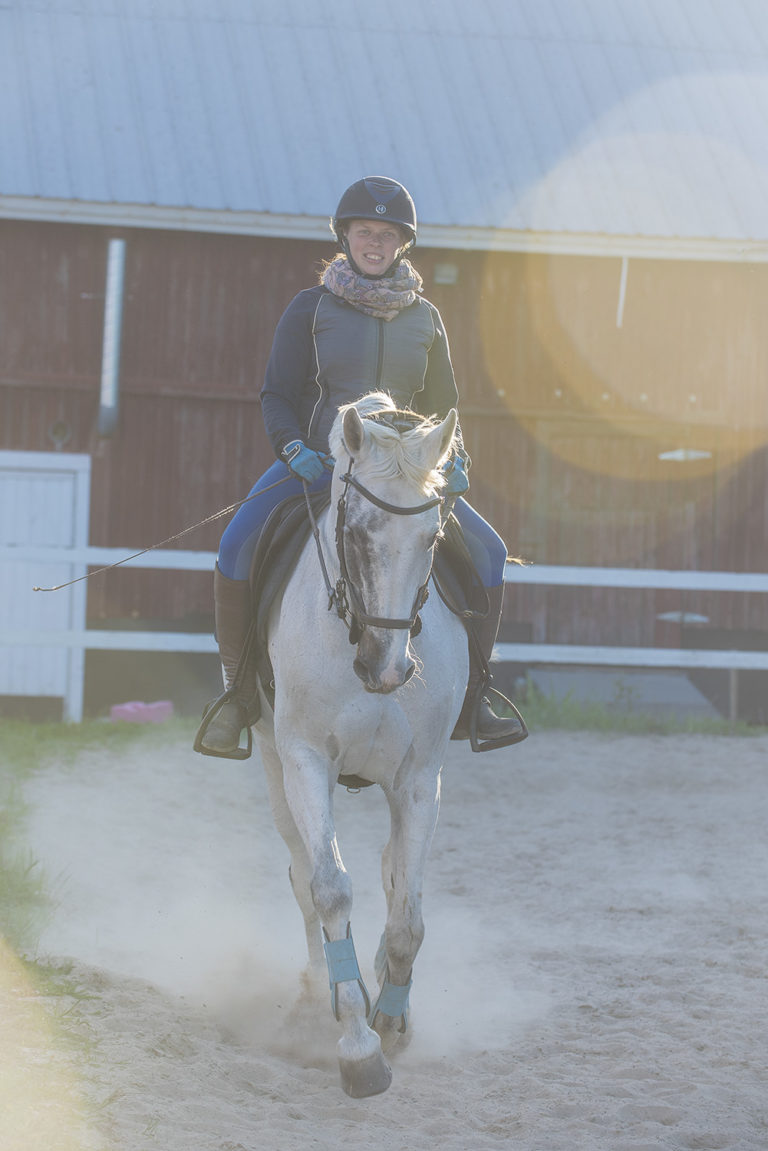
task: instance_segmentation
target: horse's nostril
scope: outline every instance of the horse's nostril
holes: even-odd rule
[[[406,683],[411,679],[416,669],[416,665],[412,662],[408,668],[407,668],[403,682]]]

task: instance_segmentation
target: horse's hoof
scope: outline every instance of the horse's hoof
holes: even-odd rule
[[[381,1053],[378,1052],[360,1061],[355,1061],[339,1058],[342,1086],[347,1095],[353,1098],[364,1098],[382,1093],[388,1089],[392,1081],[392,1071]]]

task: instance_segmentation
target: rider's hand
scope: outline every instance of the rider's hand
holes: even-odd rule
[[[446,481],[442,491],[444,495],[457,497],[463,495],[470,487],[466,471],[466,462],[461,456],[456,455],[445,464],[441,470]]]
[[[281,454],[293,474],[304,482],[312,485],[325,471],[322,455],[307,447],[298,439],[285,445]]]

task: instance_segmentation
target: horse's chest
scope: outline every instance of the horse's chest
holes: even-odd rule
[[[329,720],[322,748],[339,774],[358,774],[379,783],[390,782],[410,751],[413,744],[413,732],[405,710],[392,698],[367,695],[339,707]]]

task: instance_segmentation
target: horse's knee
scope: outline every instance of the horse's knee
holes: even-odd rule
[[[346,925],[350,918],[352,902],[352,890],[351,881],[348,874],[337,866],[326,864],[315,869],[310,882],[310,888],[314,906],[324,925],[329,925],[335,922]]]

